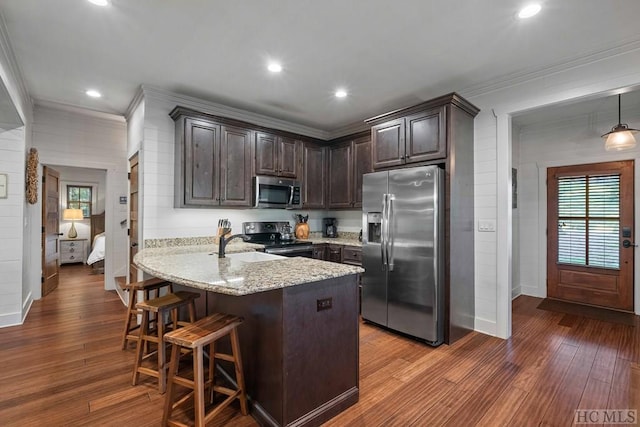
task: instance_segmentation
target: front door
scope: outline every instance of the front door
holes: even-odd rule
[[[42,298],[46,295],[58,287],[59,260],[59,172],[44,165],[43,170],[42,201],[42,237],[41,241],[42,259]]]
[[[627,311],[633,311],[633,279],[634,205],[634,161],[619,161],[594,164],[549,168],[547,174],[547,218],[548,222],[547,273],[547,294],[551,298]]]

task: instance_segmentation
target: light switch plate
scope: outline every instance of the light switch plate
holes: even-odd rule
[[[486,219],[482,220],[478,220],[478,231],[483,232],[495,232],[496,230],[496,221],[492,219]]]

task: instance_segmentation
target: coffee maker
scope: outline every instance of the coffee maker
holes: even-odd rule
[[[323,223],[322,236],[324,237],[333,238],[337,237],[337,220],[334,218],[325,218],[323,219]]]

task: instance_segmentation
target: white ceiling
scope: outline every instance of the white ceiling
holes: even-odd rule
[[[639,0],[541,0],[543,11],[527,21],[514,18],[523,1],[503,0],[248,0],[226,1],[196,0],[113,0],[109,7],[101,8],[82,0],[1,0],[0,13],[4,16],[9,36],[30,93],[36,102],[52,101],[110,113],[124,114],[138,87],[144,84],[256,112],[329,131],[358,122],[365,118],[451,92],[478,93],[485,86],[613,48],[620,48],[640,39],[637,22],[640,11]],[[284,70],[280,75],[271,75],[265,68],[270,57],[282,61]],[[105,97],[91,100],[84,93],[87,88],[98,88]],[[336,87],[345,87],[351,95],[341,100],[332,97]]]

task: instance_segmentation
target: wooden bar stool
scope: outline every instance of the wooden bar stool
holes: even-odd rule
[[[232,315],[216,313],[183,328],[167,333],[164,337],[165,341],[172,344],[171,360],[167,382],[167,391],[162,425],[181,426],[186,425],[170,418],[173,410],[193,396],[195,413],[195,426],[202,427],[217,415],[236,398],[240,401],[241,411],[244,416],[248,414],[243,372],[237,329],[244,319]],[[215,384],[215,359],[225,360],[234,363],[237,386],[235,390]],[[180,351],[185,348],[193,351],[193,380],[177,375]],[[213,403],[214,392],[225,394],[227,398],[205,414],[205,387],[209,387],[209,403]],[[216,353],[215,348],[215,342],[221,338],[230,335],[232,354]],[[175,384],[193,389],[174,404]],[[209,345],[208,381],[204,381],[204,348]]]
[[[133,374],[133,385],[137,384],[140,374],[144,374],[159,378],[159,393],[164,393],[166,386],[166,371],[168,366],[166,362],[165,344],[163,338],[166,331],[165,318],[165,313],[171,313],[173,322],[172,326],[174,330],[189,323],[178,321],[178,308],[187,307],[191,324],[196,321],[195,299],[201,294],[191,292],[177,291],[160,297],[137,303],[136,308],[142,311],[142,320],[138,337]],[[153,356],[157,354],[157,369],[142,366],[143,361]],[[150,313],[155,313],[155,320],[156,328],[150,330]],[[157,343],[157,350],[153,352],[148,351],[148,343]]]
[[[129,299],[125,319],[122,340],[122,350],[125,350],[129,341],[137,342],[138,335],[131,333],[141,327],[137,322],[137,315],[142,314],[141,311],[136,309],[136,305],[138,301],[138,292],[142,290],[143,296],[143,301],[151,299],[151,293],[155,291],[155,297],[159,296],[159,290],[168,286],[168,292],[173,292],[173,286],[171,282],[156,278],[154,278],[127,284],[125,283],[120,284],[121,287],[129,292]]]

